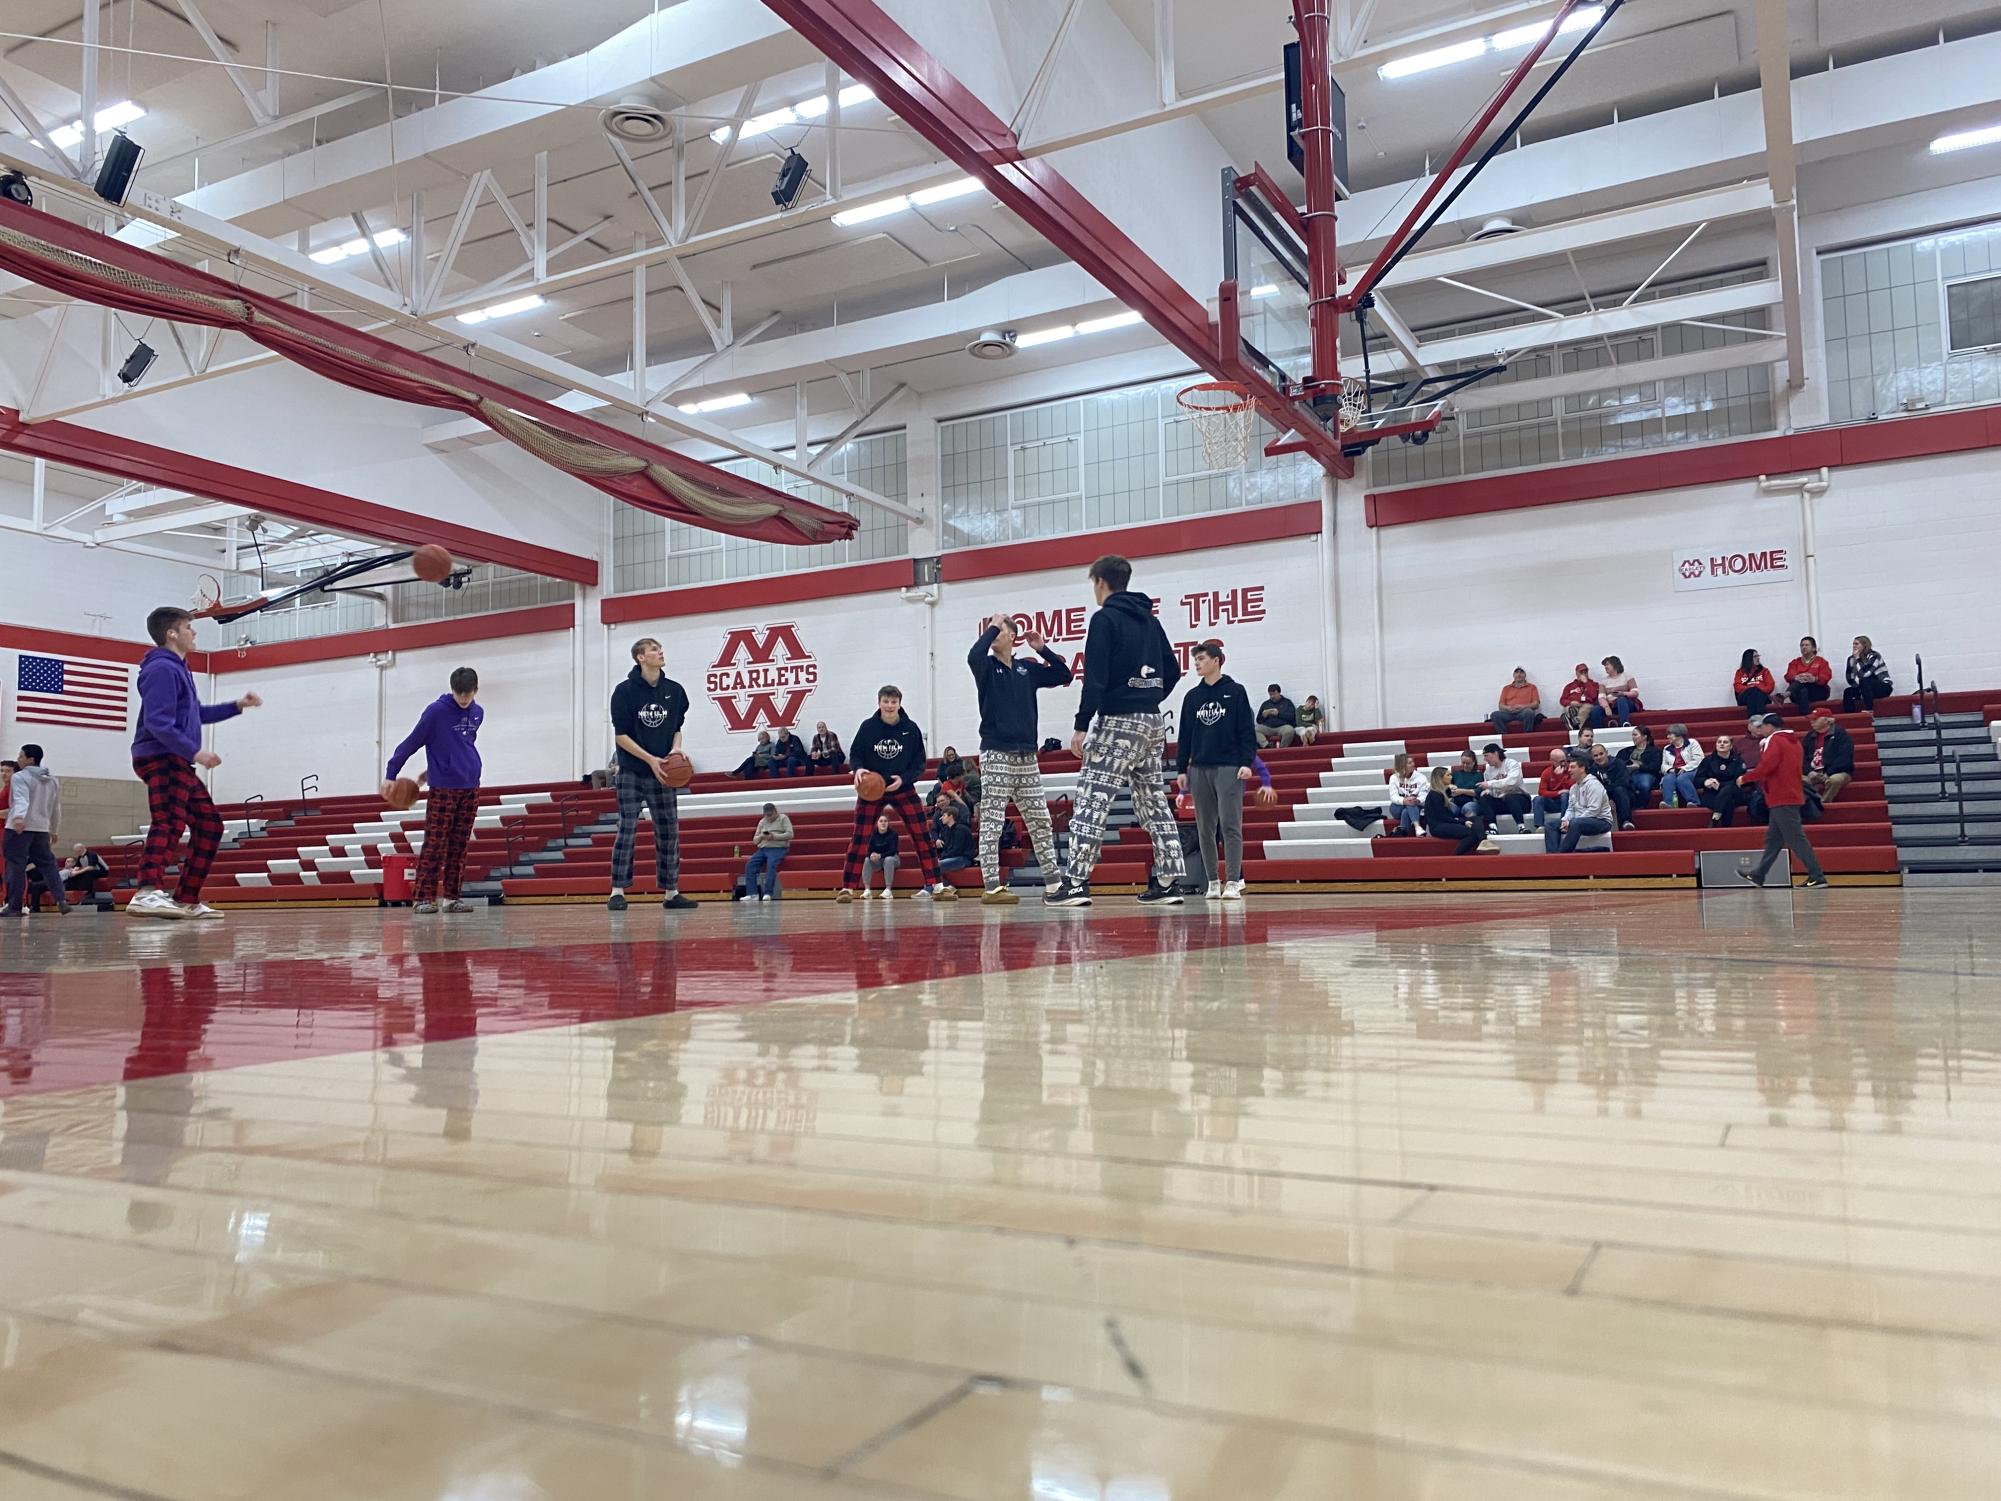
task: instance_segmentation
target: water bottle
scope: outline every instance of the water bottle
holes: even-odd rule
[[[1914,724],[1922,725],[1924,718],[1923,701],[1921,696],[1915,696],[1912,701],[1910,709],[1911,718]]]

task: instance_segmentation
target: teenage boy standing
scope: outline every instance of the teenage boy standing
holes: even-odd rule
[[[665,910],[691,910],[697,903],[679,893],[678,789],[668,787],[657,775],[664,758],[679,751],[690,700],[682,686],[664,674],[664,649],[655,638],[641,638],[630,647],[635,666],[611,694],[610,713],[617,749],[619,823],[613,851],[612,888],[606,907],[613,912],[627,910],[625,888],[631,877],[640,811],[646,810],[653,822],[656,851],[656,875]]]
[[[984,883],[983,905],[1018,904],[1019,898],[1002,884],[999,863],[1001,833],[1010,800],[1021,810],[1046,885],[1061,878],[1035,747],[1038,742],[1037,692],[1042,688],[1067,686],[1073,679],[1072,669],[1032,630],[1025,639],[1035,657],[1016,660],[1012,618],[1000,613],[990,619],[968,656],[980,707],[980,760],[979,859]]]
[[[21,916],[28,891],[30,866],[35,869],[53,900],[57,916],[67,916],[67,901],[62,875],[49,840],[61,819],[60,782],[43,766],[44,750],[38,743],[21,746],[18,767],[10,781],[4,837],[6,916]]]
[[[1183,697],[1177,741],[1178,784],[1193,795],[1200,846],[1212,876],[1205,894],[1208,900],[1242,900],[1243,794],[1245,785],[1253,779],[1256,756],[1256,721],[1244,687],[1222,672],[1225,656],[1221,643],[1212,639],[1195,646],[1192,659],[1200,681]],[[1224,846],[1224,871],[1228,883],[1217,879],[1216,851],[1219,823]]]
[[[195,623],[187,610],[165,605],[149,613],[146,630],[156,646],[142,659],[138,675],[139,719],[132,750],[135,772],[147,787],[150,823],[137,872],[138,890],[127,907],[128,914],[175,919],[185,918],[218,919],[223,914],[201,901],[202,888],[222,840],[225,826],[196,770],[217,768],[222,758],[201,745],[203,726],[228,719],[263,702],[254,691],[222,704],[203,705],[186,659],[196,645]],[[160,889],[166,867],[185,832],[190,836],[174,897]]]
[[[429,704],[387,763],[382,790],[385,800],[406,762],[417,749],[424,749],[426,765],[418,780],[428,785],[424,844],[419,859],[413,896],[415,913],[434,913],[441,910],[454,914],[470,912],[473,908],[460,898],[464,860],[475,818],[483,764],[475,742],[484,720],[484,708],[475,702],[479,678],[471,667],[460,667],[450,674],[449,691]]]
[[[916,848],[922,886],[918,895],[956,901],[957,890],[943,881],[922,806],[914,787],[916,779],[924,772],[927,759],[922,731],[902,710],[902,693],[895,685],[879,688],[877,714],[862,722],[849,749],[849,761],[856,775],[872,771],[884,778],[885,790],[880,799],[857,798],[854,826],[836,901],[853,902],[877,816],[896,811]]]

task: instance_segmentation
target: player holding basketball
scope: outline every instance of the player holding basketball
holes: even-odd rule
[[[1120,555],[1103,555],[1087,571],[1100,609],[1092,618],[1087,635],[1081,700],[1070,748],[1084,761],[1070,833],[1070,867],[1064,879],[1044,896],[1045,905],[1075,907],[1091,906],[1090,875],[1099,858],[1112,798],[1129,787],[1134,805],[1154,844],[1154,863],[1141,903],[1179,905],[1185,899],[1179,885],[1185,869],[1172,808],[1163,788],[1164,724],[1160,706],[1181,676],[1177,661],[1148,596],[1128,590],[1132,565]]]
[[[1074,677],[1068,664],[1049,649],[1041,635],[1030,630],[1025,641],[1036,657],[1016,661],[1012,618],[1001,613],[990,620],[969,655],[980,707],[980,761],[979,858],[984,880],[983,905],[1018,904],[1019,898],[1001,883],[999,860],[1000,835],[1010,800],[1020,809],[1046,881],[1054,881],[1060,874],[1035,748],[1038,742],[1037,692],[1042,688],[1067,686]]]
[[[689,910],[698,904],[678,892],[679,852],[677,789],[667,786],[660,776],[662,759],[679,751],[690,700],[682,686],[664,674],[664,649],[655,638],[641,638],[630,647],[635,666],[610,696],[610,716],[617,746],[619,823],[613,851],[612,890],[606,906],[612,911],[627,910],[625,888],[631,878],[638,821],[642,808],[648,811],[654,826],[657,877],[666,910]]]
[[[202,888],[224,836],[224,823],[196,770],[218,767],[220,756],[202,748],[202,728],[262,704],[254,691],[225,704],[203,705],[186,659],[196,645],[195,625],[188,610],[165,605],[150,612],[146,628],[155,645],[142,660],[138,675],[139,719],[132,750],[135,771],[147,787],[150,823],[137,874],[138,890],[127,908],[129,914],[167,918],[219,919],[223,914],[201,901]],[[160,889],[167,863],[178,848],[184,830],[190,836],[174,898]]]
[[[892,810],[900,816],[917,852],[922,886],[917,896],[956,901],[957,890],[945,882],[938,867],[931,834],[914,783],[927,764],[922,730],[902,712],[901,689],[887,684],[878,693],[878,712],[861,724],[850,747],[849,760],[855,771],[858,795],[854,826],[836,901],[853,902],[877,816]],[[863,783],[878,776],[884,785],[879,797],[861,796]],[[885,886],[885,897],[893,895]]]
[[[479,678],[471,667],[460,667],[450,674],[449,690],[426,707],[413,729],[389,758],[381,791],[385,801],[391,801],[393,785],[406,762],[421,747],[427,764],[417,780],[428,783],[424,842],[417,867],[413,911],[432,914],[441,910],[457,915],[474,909],[460,898],[464,861],[476,813],[482,770],[476,739],[484,719],[484,708],[475,702]]]

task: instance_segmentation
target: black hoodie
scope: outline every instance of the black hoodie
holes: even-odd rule
[[[1003,661],[991,650],[999,632],[989,626],[977,640],[967,659],[976,682],[980,714],[980,750],[1031,753],[1037,746],[1039,724],[1035,694],[1041,688],[1066,686],[1074,677],[1068,664],[1045,646],[1038,656]]]
[[[1073,728],[1086,732],[1097,715],[1127,715],[1155,713],[1180,678],[1180,670],[1165,632],[1153,614],[1151,598],[1134,590],[1112,593],[1090,622],[1086,644],[1081,701]]]
[[[1213,686],[1198,679],[1182,700],[1177,741],[1177,770],[1184,772],[1192,765],[1250,767],[1256,756],[1254,719],[1245,688],[1224,673]]]
[[[912,787],[924,770],[927,758],[922,731],[907,714],[901,714],[894,725],[886,724],[879,712],[860,724],[850,748],[849,759],[853,771],[874,770],[887,782],[901,776],[907,788]]]
[[[654,756],[664,757],[673,751],[675,737],[683,730],[690,702],[682,686],[663,674],[656,684],[647,684],[642,668],[636,662],[627,677],[614,689],[610,702],[610,717],[615,734],[627,736]],[[617,754],[620,766],[635,773],[651,773],[648,765],[621,747]]]

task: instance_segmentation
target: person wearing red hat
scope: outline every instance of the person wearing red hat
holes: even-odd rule
[[[1601,689],[1600,684],[1591,678],[1589,663],[1580,662],[1575,666],[1573,679],[1565,685],[1560,697],[1560,716],[1571,729],[1605,723],[1603,712],[1598,706]]]
[[[1806,872],[1808,888],[1826,888],[1829,883],[1805,834],[1801,813],[1806,797],[1802,768],[1803,760],[1798,738],[1784,728],[1780,716],[1770,713],[1751,718],[1748,728],[1763,744],[1757,764],[1742,775],[1740,783],[1760,786],[1770,812],[1763,852],[1759,858],[1738,861],[1738,871],[1753,883],[1762,885],[1767,873],[1784,848],[1798,857]]]
[[[1855,753],[1852,738],[1839,727],[1834,710],[1825,703],[1814,706],[1810,713],[1811,731],[1801,742],[1805,788],[1823,804],[1834,802],[1853,779]]]

